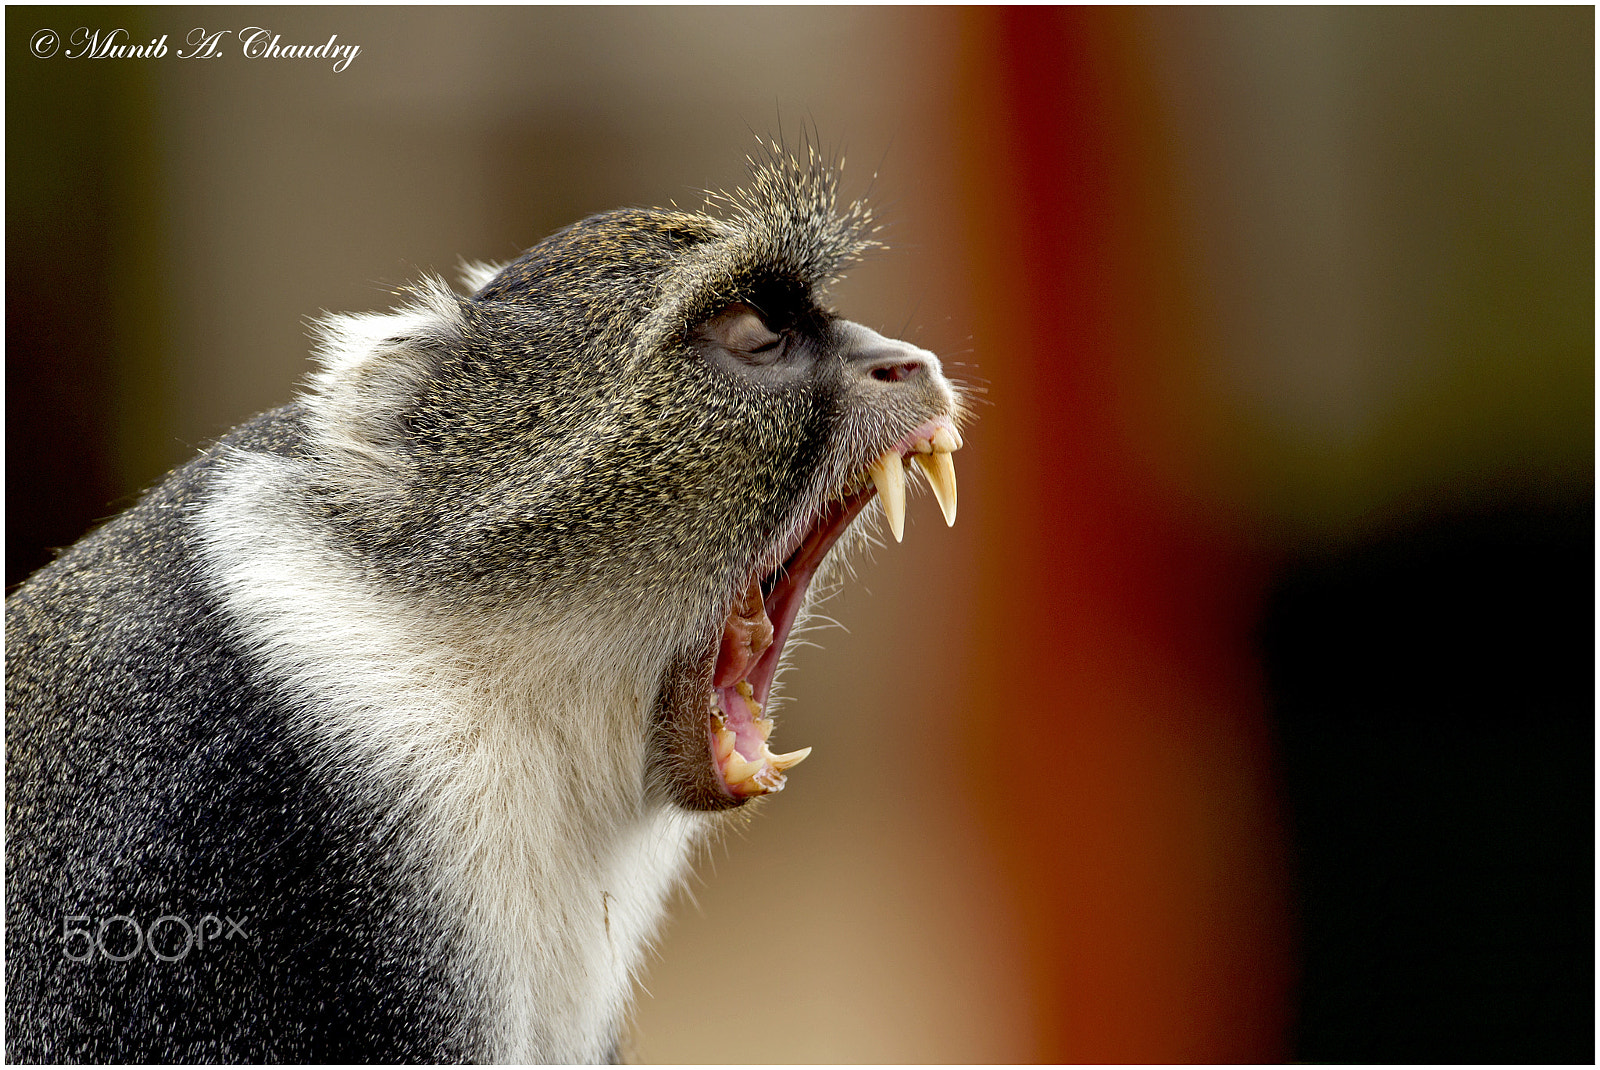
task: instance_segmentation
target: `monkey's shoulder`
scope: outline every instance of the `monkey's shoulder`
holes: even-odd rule
[[[207,500],[217,473],[238,450],[294,457],[304,453],[306,438],[303,411],[293,403],[258,416],[234,429],[200,454],[166,475],[131,507],[97,527],[34,574],[7,598],[8,650],[26,650],[34,643],[90,625],[114,626],[123,621],[140,622],[140,604],[166,602],[163,593],[190,582],[197,566],[193,520]],[[124,613],[111,614],[113,606]]]
[[[204,749],[214,756],[218,740],[242,744],[269,731],[275,720],[275,702],[251,668],[207,579],[194,518],[204,506],[213,476],[232,451],[242,449],[286,453],[300,448],[299,415],[290,407],[255,418],[149,490],[136,505],[90,534],[32,577],[7,599],[6,672],[8,805],[42,792],[54,798],[57,814],[68,800],[97,797],[100,812],[196,789],[199,782],[169,775],[173,759]]]
[[[403,852],[379,831],[379,815],[334,789],[306,752],[293,707],[266,677],[217,596],[196,520],[239,451],[294,456],[304,449],[303,417],[293,405],[251,420],[151,489],[138,503],[70,548],[8,599],[7,747],[9,1055],[51,1061],[323,1061],[463,1058],[476,1050],[465,1003],[446,974],[450,937],[407,875]],[[123,960],[121,944],[95,945],[110,918],[119,939],[138,927],[170,937],[186,925],[210,938],[204,947],[157,945]],[[113,1033],[88,1026],[109,1014],[122,1024]]]

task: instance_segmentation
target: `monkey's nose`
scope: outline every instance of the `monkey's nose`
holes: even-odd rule
[[[908,383],[933,376],[940,370],[938,358],[934,354],[903,341],[886,337],[858,324],[841,324],[845,331],[848,358],[862,376],[884,383]]]
[[[861,347],[856,354],[857,367],[861,375],[881,383],[909,386],[921,386],[940,379],[940,364],[938,358],[932,353],[905,342],[876,336],[871,344]]]
[[[902,382],[927,374],[927,365],[919,359],[897,360],[891,359],[874,364],[867,371],[872,378],[882,382]]]

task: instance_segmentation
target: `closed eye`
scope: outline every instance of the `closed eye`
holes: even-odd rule
[[[772,330],[759,312],[747,304],[738,303],[729,307],[706,324],[704,332],[709,339],[733,354],[746,357],[761,356],[772,358],[781,354],[785,336]]]

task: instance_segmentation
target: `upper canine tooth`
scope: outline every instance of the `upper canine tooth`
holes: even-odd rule
[[[905,510],[905,490],[903,460],[897,450],[890,450],[877,459],[870,467],[870,473],[879,495],[891,530],[897,542],[902,542]]]
[[[957,485],[952,455],[948,452],[942,451],[926,455],[917,454],[913,457],[927,476],[931,487],[944,515],[948,526],[953,526],[956,517],[957,503]]]
[[[958,434],[951,428],[942,426],[937,429],[932,437],[932,444],[935,452],[949,453],[961,448],[963,444]]]

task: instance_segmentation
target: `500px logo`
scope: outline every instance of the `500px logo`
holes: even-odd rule
[[[249,936],[244,927],[249,920],[238,921],[228,916],[204,915],[194,926],[182,917],[168,914],[157,917],[146,927],[129,915],[115,915],[98,921],[93,932],[77,924],[92,921],[89,915],[63,917],[62,947],[65,957],[76,962],[90,962],[98,958],[122,963],[146,952],[154,959],[165,962],[178,962],[195,950],[205,950],[208,944]]]

